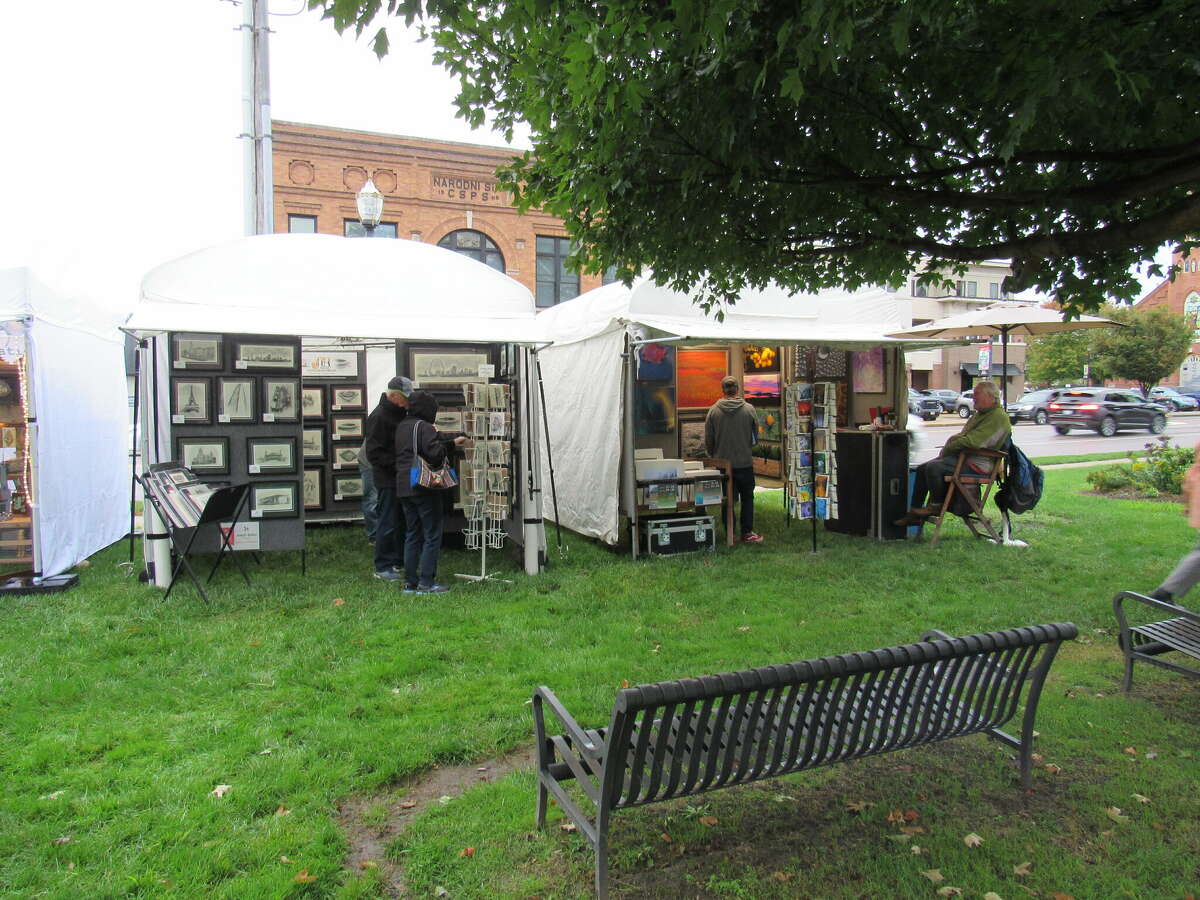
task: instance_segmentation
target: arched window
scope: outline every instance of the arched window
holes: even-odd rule
[[[449,233],[438,242],[438,246],[461,253],[484,263],[501,272],[505,272],[505,265],[503,257],[495,242],[481,232],[470,229],[461,229]]]

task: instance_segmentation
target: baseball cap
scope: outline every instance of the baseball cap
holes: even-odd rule
[[[736,391],[739,386],[739,382],[737,378],[733,376],[725,376],[721,382],[721,387],[724,392],[728,393],[730,388],[732,388]]]
[[[400,392],[407,398],[413,393],[414,389],[413,382],[408,377],[402,376],[395,376],[387,382],[387,392]]]

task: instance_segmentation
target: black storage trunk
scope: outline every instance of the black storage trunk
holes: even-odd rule
[[[826,530],[849,534],[874,537],[880,540],[900,540],[906,537],[906,528],[891,524],[906,513],[908,501],[908,432],[838,432],[836,453],[839,518],[825,521]]]
[[[694,516],[688,517],[644,519],[639,521],[640,539],[646,553],[652,555],[671,555],[701,551],[711,551],[715,549],[715,528],[713,516]]]

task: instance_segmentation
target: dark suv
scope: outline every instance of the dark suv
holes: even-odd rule
[[[937,398],[920,393],[909,387],[908,402],[909,414],[918,416],[925,421],[933,421],[942,413],[942,406]]]
[[[1134,392],[1122,389],[1098,387],[1063,390],[1048,406],[1049,420],[1059,434],[1066,434],[1073,428],[1090,428],[1105,436],[1112,436],[1120,429],[1146,429],[1157,435],[1164,430],[1167,423],[1165,406],[1147,400]]]
[[[954,412],[956,408],[959,392],[949,389],[929,389],[921,391],[921,393],[939,400],[945,412]]]
[[[1014,422],[1026,419],[1040,425],[1047,423],[1050,413],[1049,404],[1062,393],[1063,389],[1043,389],[1026,393],[1019,399],[1009,403],[1006,410],[1010,418]]]

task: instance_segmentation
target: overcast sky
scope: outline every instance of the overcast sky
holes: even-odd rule
[[[187,252],[242,233],[241,78],[241,6],[226,0],[53,0],[47,3],[7,3],[0,38],[0,80],[5,132],[0,149],[0,266],[28,265],[56,287],[113,310],[127,310],[135,302],[141,277],[149,268]],[[272,0],[270,49],[272,114],[275,119],[502,146],[504,138],[489,131],[473,131],[453,114],[454,81],[432,62],[429,48],[407,35],[400,19],[388,23],[393,50],[383,62],[376,60],[366,42],[340,36],[299,0]]]

